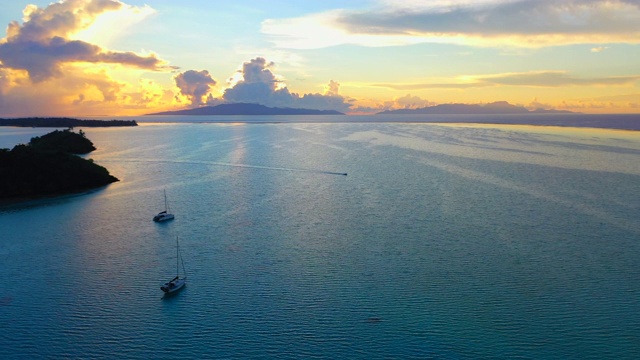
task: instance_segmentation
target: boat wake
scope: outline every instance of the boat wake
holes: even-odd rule
[[[192,164],[218,166],[235,167],[255,169],[272,170],[281,171],[302,172],[322,174],[343,176],[347,176],[347,172],[336,172],[323,170],[313,169],[288,168],[280,167],[274,167],[255,165],[231,163],[214,162],[191,160],[159,160],[137,159],[101,159],[100,162],[133,162],[158,163]]]

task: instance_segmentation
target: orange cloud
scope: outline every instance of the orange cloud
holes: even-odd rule
[[[113,77],[110,70],[118,68],[134,71],[168,71],[175,69],[154,54],[140,55],[135,53],[110,50],[72,37],[78,33],[90,29],[93,23],[103,14],[133,8],[116,0],[63,0],[43,8],[30,5],[25,8],[22,25],[15,20],[8,25],[6,37],[0,40],[0,90],[3,115],[89,115],[112,114],[119,108],[141,107],[140,97],[130,95],[134,86]]]

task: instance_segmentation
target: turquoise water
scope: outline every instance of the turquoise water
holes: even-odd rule
[[[356,359],[423,358],[640,359],[640,133],[610,130],[535,127],[373,123],[328,124],[322,123],[143,124],[137,128],[83,129],[99,150],[87,155],[122,180],[97,191],[0,208],[0,268],[5,284],[0,290],[0,359],[77,358]],[[176,235],[180,240],[188,277],[188,286],[175,296],[164,300],[159,285],[174,276]],[[0,147],[11,147],[49,129],[0,129]],[[162,209],[164,188],[176,220],[159,225],[150,218]]]

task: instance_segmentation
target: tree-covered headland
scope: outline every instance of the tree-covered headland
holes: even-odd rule
[[[83,159],[75,154],[87,154],[96,149],[81,129],[78,133],[68,130],[57,130],[42,136],[32,138],[28,144],[20,144],[10,149],[0,149],[0,200],[5,201],[17,199],[28,199],[53,195],[77,192],[106,185],[119,180],[108,173],[106,168],[96,164],[91,160]]]

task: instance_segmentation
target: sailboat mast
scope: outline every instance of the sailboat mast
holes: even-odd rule
[[[183,271],[183,277],[186,281],[187,276],[186,274],[186,270],[184,265],[184,261],[180,253],[180,260],[182,265]]]
[[[166,193],[166,189],[162,190],[164,191],[164,195],[165,207],[165,211],[168,212],[168,207]]]
[[[177,251],[176,262],[176,272],[177,270],[176,276],[179,276],[179,247],[178,238],[176,235],[176,242],[177,248],[176,246]]]

